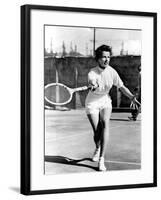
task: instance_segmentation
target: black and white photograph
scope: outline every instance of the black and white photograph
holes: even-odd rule
[[[93,172],[103,171],[124,170],[139,170],[141,167],[141,50],[141,30],[112,29],[108,28],[90,27],[79,27],[44,25],[44,32],[45,36],[44,45],[45,49],[44,62],[45,106],[45,174]]]
[[[156,115],[157,111],[156,92],[157,86],[156,77],[157,41],[156,37],[157,19],[157,13],[130,11],[65,7],[34,5],[23,5],[21,9],[21,193],[26,195],[92,191],[119,189],[153,187],[157,187],[157,133],[156,126],[157,120]]]

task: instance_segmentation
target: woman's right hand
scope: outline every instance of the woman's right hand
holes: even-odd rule
[[[90,90],[93,92],[100,86],[96,83],[97,84],[90,83],[89,86]]]

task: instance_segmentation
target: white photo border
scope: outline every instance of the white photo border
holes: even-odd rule
[[[156,13],[150,13],[122,11],[102,10],[96,9],[44,6],[26,5],[21,7],[21,31],[21,72],[22,70],[21,79],[21,115],[22,119],[21,124],[21,194],[35,194],[78,191],[128,188],[147,187],[156,186],[156,124],[156,76]],[[141,170],[118,171],[107,173],[89,173],[58,175],[52,175],[48,176],[44,174],[44,45],[43,41],[44,37],[44,24],[58,25],[94,27],[103,27],[131,29],[142,29],[142,57],[141,61],[142,69],[142,140],[142,165]],[[77,183],[75,180],[79,180]]]

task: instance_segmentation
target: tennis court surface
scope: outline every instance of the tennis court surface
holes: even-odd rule
[[[92,162],[91,160],[95,147],[93,139],[93,134],[91,126],[88,120],[84,108],[79,110],[58,111],[54,110],[45,110],[45,175],[54,174],[79,173],[82,172],[93,172],[98,171],[98,162]],[[110,124],[110,139],[109,144],[107,147],[105,159],[105,164],[107,168],[107,171],[120,170],[136,170],[141,168],[141,116],[139,116],[137,121],[129,121],[128,116],[130,116],[130,113],[112,113]]]

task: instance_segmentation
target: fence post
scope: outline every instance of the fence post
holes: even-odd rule
[[[80,95],[79,92],[76,92],[75,95],[75,109],[83,107],[82,106],[80,99]],[[78,85],[78,70],[76,66],[75,68],[75,86],[77,89]]]

